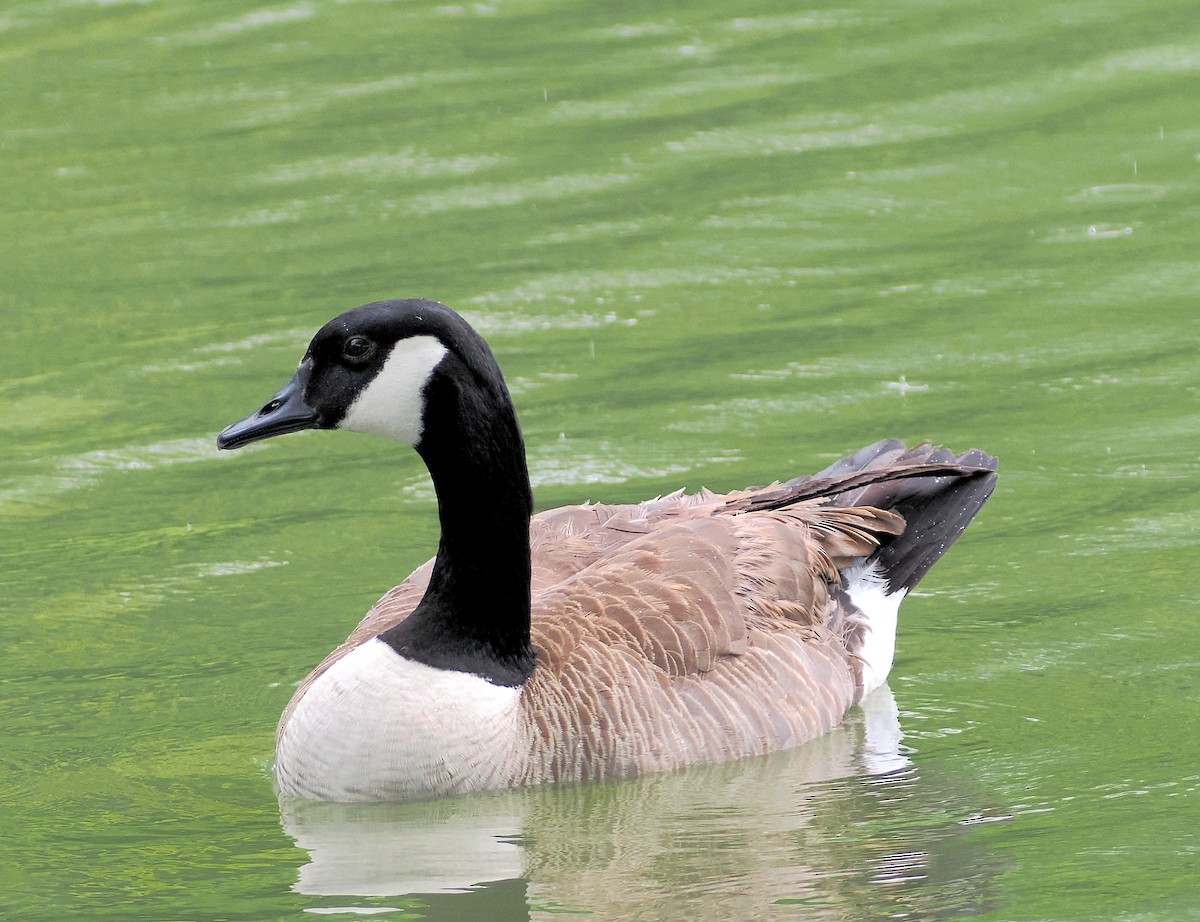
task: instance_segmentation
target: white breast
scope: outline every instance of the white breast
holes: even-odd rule
[[[379,639],[369,640],[345,655],[318,677],[293,709],[277,740],[275,772],[279,794],[335,801],[396,800],[445,795],[510,786],[519,779],[528,747],[527,732],[520,716],[520,688],[498,686],[472,674],[434,668],[402,657]]]

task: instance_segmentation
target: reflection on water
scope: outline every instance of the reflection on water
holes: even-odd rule
[[[384,903],[345,906],[345,897],[391,898],[394,909],[417,906],[426,917],[468,919],[485,891],[488,919],[528,919],[542,911],[596,913],[607,918],[641,918],[750,919],[778,907],[801,907],[806,918],[844,918],[864,888],[888,888],[891,903],[934,915],[972,911],[985,890],[982,870],[957,841],[964,825],[946,817],[941,794],[925,790],[905,754],[895,700],[885,685],[833,732],[796,750],[726,765],[708,766],[610,784],[541,788],[417,804],[344,805],[285,800],[281,806],[283,827],[310,856],[293,889],[322,900],[310,910],[377,911]],[[900,802],[929,799],[929,825],[913,821],[922,812]]]

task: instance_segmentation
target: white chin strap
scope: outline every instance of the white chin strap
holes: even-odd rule
[[[441,341],[431,336],[416,336],[397,342],[377,375],[362,391],[347,411],[338,428],[379,435],[415,446],[420,439],[423,427],[424,390],[434,370],[448,350]]]

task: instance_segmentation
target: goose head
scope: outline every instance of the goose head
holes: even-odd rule
[[[455,313],[437,302],[413,300],[375,302],[348,311],[328,322],[314,336],[293,378],[262,408],[224,429],[217,438],[220,449],[233,449],[274,436],[309,429],[340,429],[381,435],[420,449],[429,401],[439,396],[457,401],[468,395],[475,414],[495,413],[495,403],[509,400],[502,376],[485,342]],[[435,377],[443,384],[431,396],[428,392]]]

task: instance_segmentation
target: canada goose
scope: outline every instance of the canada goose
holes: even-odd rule
[[[957,456],[945,449],[880,441],[812,476],[724,495],[676,493],[634,505],[562,507],[531,517],[533,505],[522,436],[503,376],[487,344],[457,313],[433,301],[374,302],[342,314],[318,330],[293,378],[262,409],[222,431],[217,442],[224,450],[302,429],[343,429],[380,434],[413,446],[428,466],[438,499],[441,535],[436,557],[382,597],[348,638],[303,681],[279,721],[274,772],[279,794],[335,801],[402,800],[537,783],[625,777],[793,747],[831,729],[864,694],[883,683],[892,665],[898,604],[965,528],[995,487],[996,460],[976,449]]]

